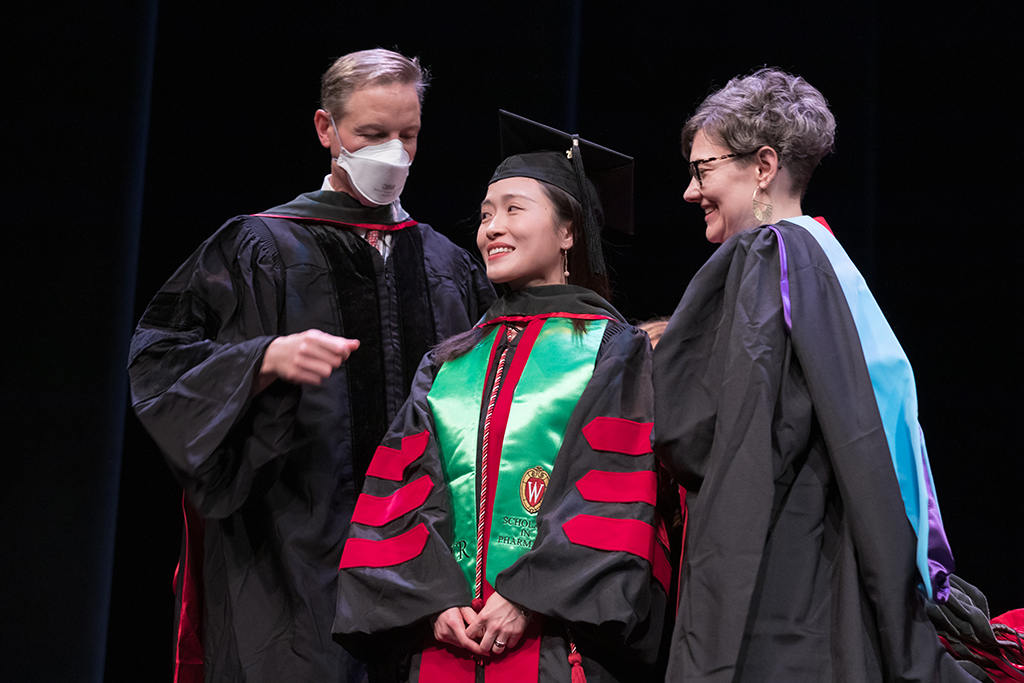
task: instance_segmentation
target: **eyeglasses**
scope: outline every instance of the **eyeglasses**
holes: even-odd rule
[[[699,164],[736,157],[746,156],[755,152],[748,152],[746,153],[733,153],[709,158],[694,160],[689,162],[689,170],[691,177],[697,180],[699,186],[702,186],[702,179],[700,173]]]

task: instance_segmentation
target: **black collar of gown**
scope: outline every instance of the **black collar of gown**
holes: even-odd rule
[[[277,217],[312,221],[375,230],[397,230],[414,225],[418,222],[410,218],[397,199],[390,204],[372,207],[365,206],[357,200],[345,193],[332,191],[316,191],[303,194],[291,201],[255,215],[265,217]]]
[[[621,322],[626,322],[619,312],[609,303],[590,289],[572,285],[544,285],[513,291],[498,299],[485,314],[480,325],[485,325],[497,319],[517,319],[563,313],[570,317],[594,317],[611,318]]]

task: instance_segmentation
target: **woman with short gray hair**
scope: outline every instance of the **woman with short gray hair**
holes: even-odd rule
[[[801,201],[813,170],[833,146],[835,121],[823,96],[803,79],[772,68],[734,79],[704,101],[683,128],[682,145],[692,176],[683,198],[704,209],[707,240],[723,244],[691,281],[654,354],[655,451],[687,492],[688,517],[668,681],[939,681],[974,680],[943,650],[934,628],[924,616],[926,603],[946,601],[953,562],[942,524],[917,412],[916,386],[908,360],[862,278],[825,221],[803,215]]]
[[[698,132],[702,131],[717,138],[748,165],[754,160],[750,157],[761,147],[767,145],[779,155],[779,167],[786,169],[794,188],[802,197],[814,169],[825,155],[832,151],[834,144],[835,121],[827,102],[820,92],[800,77],[766,67],[747,77],[731,79],[726,87],[709,96],[687,122],[682,133],[683,154],[689,154]]]

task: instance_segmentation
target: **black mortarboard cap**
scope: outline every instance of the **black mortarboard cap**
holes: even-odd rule
[[[491,178],[491,183],[510,177],[529,177],[549,183],[573,196],[583,207],[587,244],[592,272],[600,274],[604,272],[598,216],[603,211],[603,224],[629,234],[633,234],[633,158],[506,111],[500,110],[499,117],[502,155],[504,159]]]

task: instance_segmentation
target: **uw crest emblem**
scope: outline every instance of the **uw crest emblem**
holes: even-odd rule
[[[550,478],[548,473],[542,467],[538,466],[526,471],[521,479],[520,490],[521,503],[526,511],[532,514],[537,512],[541,505]]]

